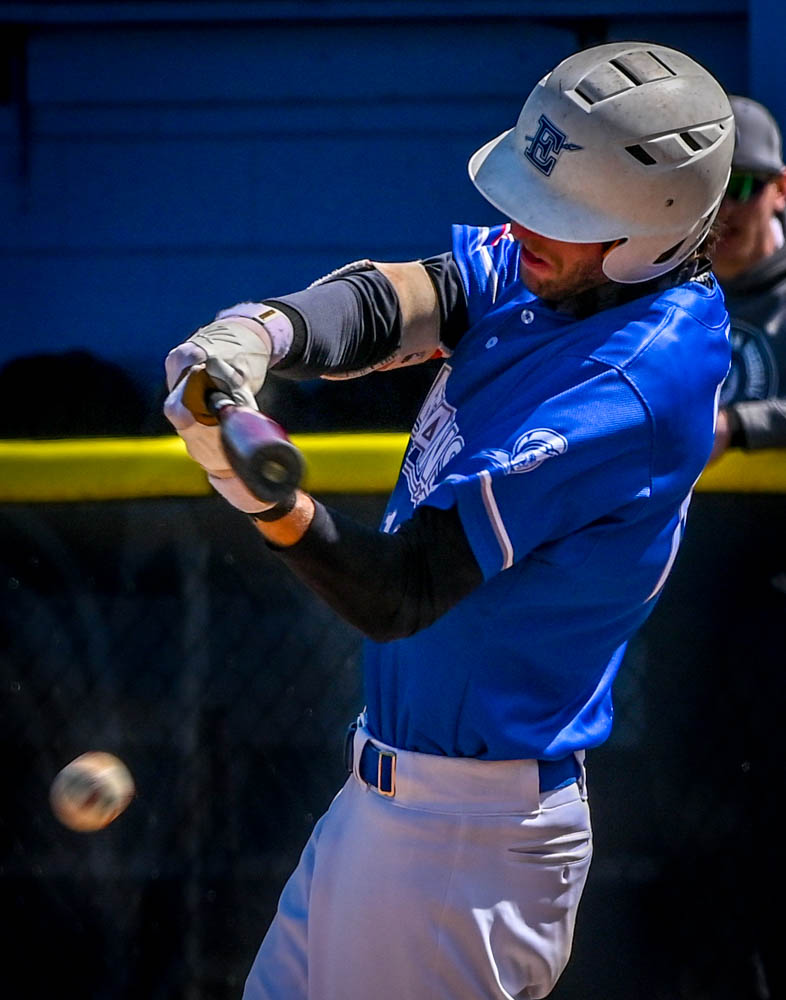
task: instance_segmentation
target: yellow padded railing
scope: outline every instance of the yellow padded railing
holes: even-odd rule
[[[167,436],[151,438],[78,439],[47,441],[0,440],[0,502],[49,502],[208,495],[212,491],[202,470],[188,456],[180,438]],[[313,434],[293,435],[292,440],[303,452],[307,465],[306,487],[316,492],[377,493],[389,491],[395,481],[407,439],[404,433],[358,433],[354,434]]]
[[[178,436],[149,438],[77,439],[46,441],[0,440],[0,502],[52,502],[126,499],[171,496],[203,496],[211,492],[203,471],[189,459]],[[303,451],[307,465],[306,487],[316,493],[386,493],[393,487],[408,437],[402,433],[371,433],[313,434],[293,435],[293,441]],[[786,450],[751,453],[732,451],[705,471],[697,486],[698,491],[737,493],[786,493]]]

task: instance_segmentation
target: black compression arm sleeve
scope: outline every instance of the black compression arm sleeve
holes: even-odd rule
[[[277,375],[294,379],[310,379],[326,374],[361,373],[392,359],[401,344],[401,320],[397,295],[391,283],[381,272],[370,266],[364,269],[359,269],[328,279],[305,290],[265,301],[285,313],[293,324],[293,342],[287,354],[273,369]],[[468,325],[466,298],[458,267],[450,252],[422,261],[437,294],[440,318],[440,341],[451,348],[455,346]]]
[[[313,590],[344,618],[371,638],[381,642],[406,637],[430,625],[482,582],[482,573],[471,550],[456,509],[445,511],[425,506],[417,509],[410,521],[404,523],[395,534],[386,534],[360,524],[316,502],[315,516],[306,534],[292,547],[275,550],[285,563]]]
[[[286,357],[275,366],[276,374],[295,379],[313,378],[323,374],[339,374],[361,370],[383,363],[395,353],[402,337],[398,299],[392,284],[381,272],[371,268],[326,281],[302,291],[266,301],[286,314],[293,324],[293,343]]]

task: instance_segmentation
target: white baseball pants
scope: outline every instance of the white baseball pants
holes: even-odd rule
[[[541,795],[536,761],[482,761],[396,751],[395,796],[387,797],[361,780],[356,768],[368,733],[360,728],[355,735],[354,772],[316,826],[297,867],[283,891],[277,913],[255,959],[246,984],[244,1000],[472,1000],[532,1000],[548,995],[569,959],[577,909],[590,864],[592,844],[585,780]]]

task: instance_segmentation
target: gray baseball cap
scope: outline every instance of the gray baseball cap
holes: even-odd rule
[[[735,121],[736,143],[732,161],[732,169],[738,171],[746,171],[763,174],[777,174],[785,167],[782,158],[782,139],[779,127],[772,115],[763,105],[749,98],[729,95]]]

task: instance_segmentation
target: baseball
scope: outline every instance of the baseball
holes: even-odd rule
[[[122,761],[111,753],[92,751],[81,755],[64,767],[53,780],[50,791],[50,802],[54,814],[61,823],[70,829],[81,832],[91,832],[105,828],[123,812],[134,797],[135,787],[131,773]]]

